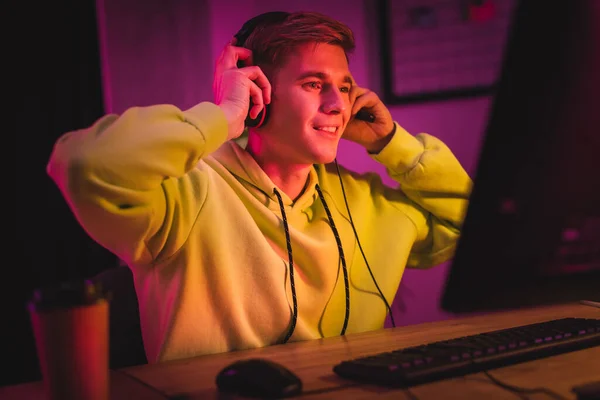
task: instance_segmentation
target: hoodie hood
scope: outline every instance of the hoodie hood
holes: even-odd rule
[[[220,147],[211,157],[215,164],[219,164],[224,174],[223,168],[240,182],[249,194],[265,204],[271,210],[277,213],[281,212],[286,241],[288,260],[288,270],[293,306],[293,314],[289,329],[281,343],[285,343],[293,335],[298,319],[298,303],[294,280],[294,271],[297,267],[294,263],[292,247],[289,231],[289,215],[306,215],[310,221],[315,214],[312,206],[316,203],[316,198],[320,197],[319,205],[324,210],[339,252],[338,269],[330,269],[329,276],[339,275],[339,265],[342,266],[344,276],[345,304],[345,313],[341,335],[345,334],[348,324],[350,312],[349,278],[345,255],[339,233],[318,184],[318,175],[314,165],[310,168],[308,177],[303,191],[295,202],[275,185],[250,154],[238,143],[230,140]],[[311,271],[313,263],[310,259],[303,259],[301,256],[300,260],[304,261],[304,265],[309,264],[311,267],[300,268],[305,276],[320,272]],[[306,238],[298,241],[306,242],[307,235],[300,233],[296,235]],[[317,242],[312,238],[308,238],[308,242]]]
[[[279,210],[279,205],[277,197],[274,193],[275,187],[282,197],[284,206],[304,211],[314,203],[317,197],[315,186],[318,182],[318,176],[314,166],[310,170],[307,183],[300,197],[295,201],[274,184],[270,178],[247,151],[236,141],[227,141],[209,157],[223,167],[238,179],[247,189],[251,194],[271,209],[275,210]],[[210,163],[210,159],[205,160]]]

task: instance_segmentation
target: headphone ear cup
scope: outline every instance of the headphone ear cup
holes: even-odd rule
[[[252,127],[256,128],[262,126],[266,121],[268,113],[266,110],[269,106],[267,104],[259,113],[255,119],[251,118],[249,113],[253,106],[252,98],[250,99],[248,111],[248,114],[245,120],[245,125],[248,127]],[[238,60],[237,64],[237,68],[243,68],[245,65],[242,60]]]
[[[245,22],[241,29],[233,36],[236,38],[235,46],[245,47],[246,40],[256,28],[258,26],[264,27],[265,26],[282,22],[289,16],[289,12],[278,11],[262,13],[261,14]],[[250,118],[249,112],[244,124],[248,127],[258,127],[262,126],[267,122],[269,115],[269,105],[265,105],[263,109],[255,119]],[[243,61],[239,60],[237,63],[237,68],[242,68],[245,66]],[[249,110],[252,108],[253,104],[250,98],[250,103]]]

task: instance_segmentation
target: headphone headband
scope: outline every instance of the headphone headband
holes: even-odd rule
[[[240,30],[234,35],[236,39],[236,46],[244,47],[246,41],[253,31],[259,26],[265,26],[281,22],[285,20],[291,13],[279,11],[274,11],[272,12],[267,12],[254,17],[244,23]]]

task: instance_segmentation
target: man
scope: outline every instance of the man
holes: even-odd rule
[[[47,169],[89,235],[125,261],[133,272],[139,300],[143,338],[149,362],[154,362],[382,328],[406,265],[422,269],[441,263],[452,256],[472,182],[445,144],[427,134],[412,136],[392,120],[391,115],[375,93],[356,85],[349,70],[347,56],[355,46],[351,30],[341,23],[314,12],[258,16],[258,25],[240,44],[236,39],[226,46],[215,67],[214,102],[202,102],[185,112],[171,105],[132,108],[120,115],[106,115],[89,128],[65,134],[56,144]],[[376,174],[359,175],[334,164],[340,137],[361,144],[400,185],[400,189],[385,187]],[[247,147],[234,141],[243,133],[246,116],[253,118],[268,107],[266,123],[248,131]],[[373,114],[374,123],[355,118],[360,109]]]

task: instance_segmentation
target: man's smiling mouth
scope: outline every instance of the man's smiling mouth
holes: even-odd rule
[[[339,127],[337,126],[313,126],[313,129],[331,134],[336,134]]]

